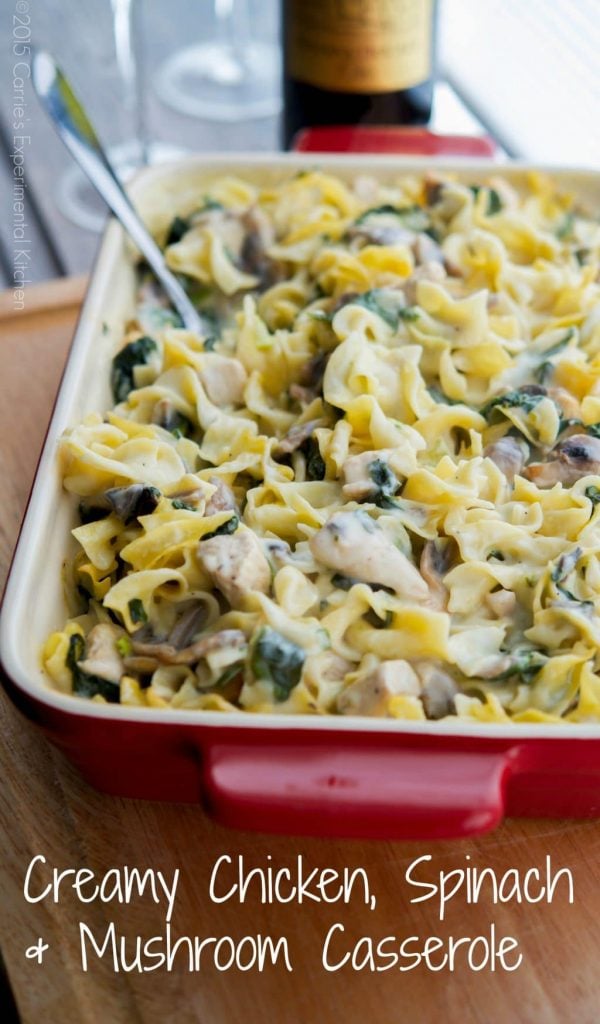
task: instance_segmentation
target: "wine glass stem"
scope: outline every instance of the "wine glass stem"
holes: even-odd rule
[[[130,116],[132,132],[131,136],[134,163],[138,166],[145,166],[148,162],[147,136],[143,96],[142,69],[138,64],[135,43],[135,26],[139,12],[133,0],[111,0],[116,59],[123,85],[124,106]]]
[[[233,60],[239,68],[242,77],[245,67],[245,55],[247,46],[250,39],[250,31],[247,0],[214,0],[214,7],[216,19],[216,32],[217,38],[221,45],[230,52]]]

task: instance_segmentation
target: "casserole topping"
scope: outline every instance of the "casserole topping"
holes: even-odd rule
[[[144,706],[441,719],[449,715],[489,722],[599,721],[600,706],[600,224],[542,175],[465,185],[451,176],[348,182],[312,169],[262,189],[236,178],[217,179],[195,206],[163,225],[165,256],[205,318],[206,334],[200,338],[181,328],[145,269],[140,268],[138,311],[109,370],[115,408],[91,415],[63,435],[59,455],[64,487],[79,500],[78,549],[65,574],[71,618],[45,643],[44,670],[58,689],[92,699]]]

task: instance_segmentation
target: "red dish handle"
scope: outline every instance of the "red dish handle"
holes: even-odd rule
[[[511,751],[434,750],[428,745],[362,749],[309,744],[264,744],[260,746],[216,744],[203,751],[203,789],[210,813],[221,823],[238,828],[279,833],[360,838],[433,839],[467,836],[490,830],[502,820],[504,809],[504,791],[512,760]]]
[[[421,156],[455,156],[492,158],[497,152],[497,146],[490,136],[441,135],[425,128],[396,126],[376,126],[354,125],[350,126],[317,126],[301,130],[293,139],[293,149],[298,152],[333,153],[338,152],[399,154]]]

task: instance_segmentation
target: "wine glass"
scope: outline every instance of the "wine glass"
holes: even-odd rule
[[[202,42],[178,51],[169,58],[159,70],[155,84],[157,93],[166,104],[180,112],[204,119],[230,122],[273,115],[279,112],[281,105],[280,79],[281,65],[279,47],[274,43],[259,39],[251,32],[249,0],[214,0],[215,34]]]
[[[144,101],[145,81],[142,48],[137,46],[139,10],[136,0],[110,0],[115,61],[120,81],[119,97],[130,130],[127,142],[108,148],[108,155],[120,179],[125,182],[140,168],[146,165],[177,159],[186,151],[174,146],[148,141]],[[106,216],[106,206],[78,167],[74,165],[65,172],[58,184],[57,201],[60,211],[72,222],[85,229],[96,232],[102,230]]]

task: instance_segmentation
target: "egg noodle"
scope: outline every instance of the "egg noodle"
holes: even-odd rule
[[[516,186],[499,177],[468,186],[450,174],[404,175],[384,185],[364,174],[350,182],[310,169],[263,188],[234,177],[220,177],[172,222],[161,243],[206,323],[202,337],[183,329],[142,265],[137,312],[110,370],[115,408],[91,414],[61,437],[58,456],[65,489],[79,499],[78,552],[65,571],[70,618],[43,648],[44,668],[56,689],[98,701],[162,708],[385,716],[402,720],[453,717],[484,722],[596,722],[600,714],[600,223],[543,175],[529,174]]]

